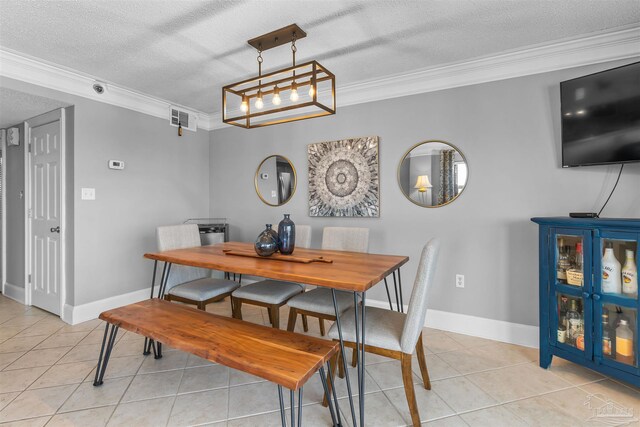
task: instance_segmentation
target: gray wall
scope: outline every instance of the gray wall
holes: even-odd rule
[[[6,278],[7,283],[24,288],[25,242],[24,238],[25,228],[25,207],[24,198],[19,197],[20,192],[25,190],[24,167],[24,123],[8,127],[18,127],[20,131],[20,146],[7,146],[6,153],[6,187],[4,197],[6,197],[6,248],[7,252],[6,261],[7,265]]]
[[[209,208],[209,132],[200,130],[196,133],[184,130],[184,137],[178,137],[176,128],[170,127],[168,121],[129,110],[5,78],[0,78],[1,86],[74,104],[73,147],[69,147],[73,161],[68,167],[68,185],[71,229],[67,229],[69,243],[73,251],[73,268],[68,273],[67,304],[79,305],[145,288],[150,284],[152,262],[143,259],[143,253],[155,250],[155,228],[159,225],[179,223],[189,218],[206,216]],[[96,189],[96,201],[81,201],[81,187],[92,187]],[[126,161],[126,169],[122,171],[109,170],[106,163],[111,159]]]
[[[412,260],[403,270],[405,296],[410,293],[417,260],[423,243],[435,236],[442,238],[443,244],[436,280],[430,295],[429,308],[531,325],[538,325],[538,267],[537,228],[529,219],[534,216],[566,215],[573,211],[597,211],[613,185],[619,166],[601,166],[577,169],[562,169],[560,156],[559,81],[620,65],[623,61],[453,89],[341,108],[335,116],[250,130],[229,127],[211,132],[211,215],[231,218],[231,240],[253,241],[267,222],[277,223],[284,213],[291,213],[295,223],[313,225],[313,246],[320,246],[322,226],[362,226],[371,228],[370,252],[409,255]],[[306,145],[311,143],[366,135],[380,135],[381,213],[380,219],[312,218],[308,217]],[[436,138],[451,142],[463,152],[469,163],[470,176],[468,186],[460,198],[450,205],[436,209],[420,208],[404,198],[396,182],[396,169],[405,151],[416,142]],[[253,173],[262,159],[270,154],[280,154],[290,158],[298,172],[298,189],[291,201],[282,207],[269,207],[260,202],[253,189]],[[608,217],[640,217],[640,196],[637,190],[640,176],[640,163],[626,166],[618,189],[604,213]],[[455,288],[455,273],[466,275],[466,289]],[[379,285],[370,295],[379,301],[387,298]]]

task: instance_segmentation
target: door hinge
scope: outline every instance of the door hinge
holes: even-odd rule
[[[31,153],[32,151],[32,145],[30,142],[28,145],[28,152]]]
[[[32,280],[32,276],[30,273],[28,276],[28,283],[31,284]]]

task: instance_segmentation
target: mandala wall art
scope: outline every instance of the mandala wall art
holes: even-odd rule
[[[379,217],[379,179],[378,136],[373,136],[318,143],[308,145],[309,179],[309,216],[358,217]]]

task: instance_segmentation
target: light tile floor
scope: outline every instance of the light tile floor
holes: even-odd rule
[[[92,381],[104,327],[101,321],[95,320],[72,326],[37,308],[26,307],[0,295],[0,426],[176,426],[197,425],[220,426],[279,426],[280,422],[275,386],[261,379],[167,348],[161,361],[141,355],[142,338],[132,333],[119,333],[103,386],[93,388]],[[595,410],[609,399],[627,408],[633,408],[636,419],[631,425],[640,425],[640,390],[605,377],[577,365],[555,358],[550,371],[537,367],[537,350],[474,337],[425,328],[424,340],[432,383],[432,391],[424,390],[416,362],[414,368],[417,398],[423,422],[430,426],[595,426],[608,424],[592,419]],[[367,426],[402,426],[410,422],[398,362],[367,354],[366,379]],[[317,376],[305,386],[303,418],[307,426],[331,425],[328,410],[321,406],[322,388]],[[244,320],[267,324],[267,312],[257,307],[243,306]],[[337,389],[345,425],[350,425],[345,381],[339,381]],[[229,301],[209,305],[210,311],[230,316]],[[317,320],[310,319],[311,334],[318,335]],[[283,309],[281,322],[288,318]]]

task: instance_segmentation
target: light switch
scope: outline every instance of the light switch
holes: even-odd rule
[[[95,195],[95,188],[82,188],[81,191],[81,199],[84,200],[95,200],[96,196]]]

